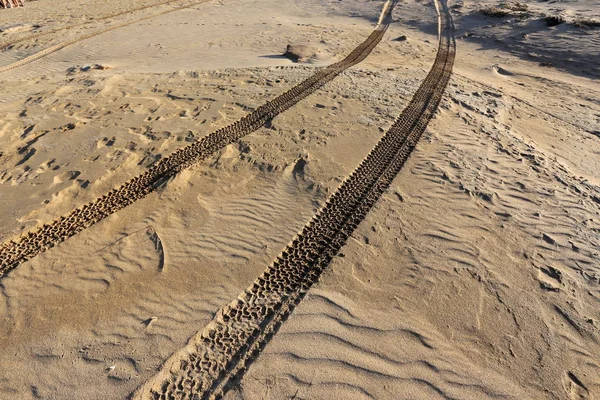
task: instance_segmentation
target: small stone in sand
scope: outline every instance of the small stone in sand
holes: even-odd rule
[[[288,44],[286,51],[283,55],[291,60],[295,62],[306,62],[317,57],[321,51],[313,46],[306,44],[295,44],[297,45]]]

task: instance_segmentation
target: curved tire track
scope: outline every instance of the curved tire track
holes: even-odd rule
[[[144,10],[158,6],[164,6],[181,0],[168,0],[168,1],[152,4],[116,13],[111,14],[79,24],[66,26],[42,32],[0,44],[0,51],[1,51],[22,42],[33,40],[62,31],[84,26],[94,22],[98,22],[128,14]]]
[[[93,32],[89,34],[78,37],[68,41],[63,42],[45,49],[32,55],[3,67],[0,67],[0,74],[4,73],[31,63],[71,45],[120,28],[164,15],[173,12],[188,8],[210,1],[211,0],[200,0],[190,4],[147,16],[134,20],[115,25],[102,30]]]
[[[147,195],[152,192],[180,171],[206,158],[227,145],[255,131],[277,115],[291,107],[337,76],[346,69],[364,60],[381,40],[389,25],[391,12],[396,0],[385,10],[385,23],[377,26],[368,38],[351,52],[346,58],[339,62],[320,69],[313,75],[229,126],[222,128],[158,161],[145,172],[109,192],[105,195],[71,212],[71,213],[26,234],[14,241],[10,241],[0,246],[0,277],[27,260],[60,243]]]
[[[452,72],[455,55],[454,26],[445,1],[440,10],[436,0],[440,37],[437,57],[429,73],[401,115],[375,147],[268,269],[245,291],[234,301],[220,310],[212,321],[181,351],[169,359],[158,374],[131,396],[136,399],[205,399],[220,398],[258,355],[319,277],[381,195],[389,186],[408,158],[437,109]]]

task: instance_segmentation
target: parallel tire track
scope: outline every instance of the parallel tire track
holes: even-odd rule
[[[438,53],[431,70],[401,115],[375,147],[268,269],[245,291],[234,301],[219,311],[214,319],[181,351],[168,360],[159,373],[133,394],[134,399],[205,399],[220,398],[246,369],[272,337],[296,306],[300,302],[378,199],[389,186],[408,158],[437,109],[452,72],[455,55],[454,26],[445,1],[440,12],[436,0],[440,36]]]
[[[173,9],[170,9],[134,20],[111,26],[105,29],[93,32],[73,39],[68,41],[62,42],[56,45],[52,46],[25,58],[0,68],[0,74],[23,66],[29,64],[42,58],[74,44],[108,32],[122,28],[126,26],[141,22],[173,12],[188,8],[210,1],[211,0],[199,0],[187,5],[178,7]]]
[[[0,276],[11,270],[27,260],[60,243],[149,194],[180,171],[208,157],[229,144],[257,130],[270,120],[312,93],[348,68],[364,60],[381,40],[389,25],[390,18],[386,17],[385,22],[377,27],[366,40],[353,50],[346,58],[339,62],[320,69],[313,75],[276,98],[266,103],[231,125],[224,127],[160,160],[144,173],[137,176],[103,196],[71,212],[71,213],[26,234],[14,241],[10,241],[0,246]],[[390,15],[395,2],[385,9],[386,15]]]
[[[102,17],[93,19],[79,24],[71,25],[53,29],[17,39],[5,42],[0,44],[0,51],[13,46],[19,43],[33,40],[65,30],[67,30],[83,26],[96,22],[98,22],[109,19],[116,18],[123,15],[141,11],[158,6],[162,6],[181,1],[182,0],[169,0],[167,1],[151,4],[140,7],[119,12],[106,15]]]

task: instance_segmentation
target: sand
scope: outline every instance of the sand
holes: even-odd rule
[[[576,21],[598,19],[600,10],[594,2],[526,3],[528,9],[499,18],[480,13],[497,2],[449,2],[455,23],[458,52],[452,78],[436,115],[405,166],[320,279],[226,397],[254,399],[442,398],[589,399],[600,397],[600,154],[599,28],[575,26]],[[396,6],[388,33],[371,55],[263,127],[166,182],[160,189],[0,277],[0,399],[119,399],[129,397],[212,320],[215,314],[257,278],[368,153],[406,105],[433,63],[437,46],[436,13],[432,3],[406,1]],[[67,213],[146,170],[153,162],[237,119],[311,75],[318,67],[340,60],[369,35],[379,18],[383,1],[210,1],[175,10],[192,2],[162,5],[95,22],[89,20],[154,3],[38,0],[18,9],[0,10],[0,43],[61,27],[90,22],[0,51],[0,66],[6,66],[49,47],[113,26],[163,13],[71,44],[38,60],[0,74],[0,240],[4,242]],[[311,44],[329,56],[297,65],[282,55],[288,44]],[[542,18],[560,14],[566,22],[550,28]]]

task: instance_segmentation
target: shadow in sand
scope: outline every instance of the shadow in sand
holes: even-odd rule
[[[556,26],[549,26],[540,16],[528,15],[519,18],[512,16],[502,18],[488,17],[477,11],[463,12],[455,8],[452,12],[456,27],[456,38],[479,44],[482,51],[491,49],[506,52],[525,60],[537,62],[544,66],[556,68],[572,74],[588,78],[600,78],[600,52],[590,50],[600,47],[600,29],[583,29],[567,23],[563,23]],[[435,23],[418,19],[410,19],[403,22],[407,25],[432,35],[437,35],[437,27]]]
[[[365,20],[372,24],[374,26],[378,23],[379,19],[379,16],[368,16],[362,15],[359,13],[355,13],[357,14],[353,14],[349,15],[349,18],[352,19],[358,19]]]
[[[289,60],[289,58],[285,56],[280,54],[279,55],[273,54],[275,55],[264,55],[258,56],[259,58],[276,59],[282,59]]]
[[[427,20],[415,19],[403,19],[401,23],[411,27],[419,30],[427,34],[437,36],[438,32],[437,20],[432,22],[429,18]]]
[[[598,78],[600,74],[600,53],[590,50],[598,45],[599,30],[582,29],[566,23],[551,27],[539,17],[502,21],[492,21],[478,13],[470,13],[457,18],[457,23],[464,34],[464,39],[479,44],[482,50],[497,49],[508,52],[521,58],[548,66],[552,66],[575,75]],[[491,23],[501,25],[486,28]]]

